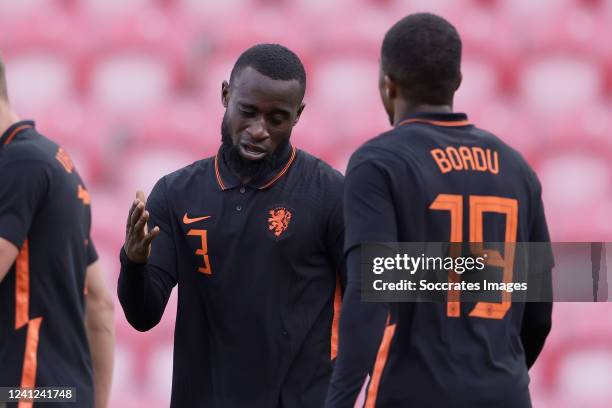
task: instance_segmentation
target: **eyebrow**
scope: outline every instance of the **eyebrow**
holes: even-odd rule
[[[289,117],[291,116],[291,112],[287,110],[280,108],[275,108],[272,112],[272,114],[280,114],[288,118]],[[259,110],[257,106],[246,103],[240,102],[238,102],[238,105],[242,108],[249,110],[257,111]]]
[[[258,110],[256,106],[250,104],[239,102],[238,101],[238,105],[242,108],[244,108],[250,110]]]

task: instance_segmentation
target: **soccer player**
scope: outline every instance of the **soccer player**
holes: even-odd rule
[[[534,173],[520,155],[492,134],[474,126],[463,113],[452,112],[453,96],[460,84],[461,40],[455,28],[445,20],[432,14],[412,14],[398,22],[387,32],[382,45],[379,84],[382,101],[393,128],[364,144],[352,156],[345,181],[344,206],[348,279],[340,320],[339,351],[325,407],[353,407],[363,386],[366,407],[503,407],[522,408],[530,406],[528,368],[534,363],[550,329],[551,303],[495,303],[450,301],[446,303],[368,303],[360,301],[360,250],[364,243],[413,242],[483,242],[549,241],[541,198],[541,187]]]
[[[0,62],[0,387],[76,387],[75,402],[48,406],[93,407],[106,407],[111,386],[114,340],[113,301],[105,286],[94,244],[90,236],[91,214],[89,193],[67,153],[55,143],[38,133],[33,121],[20,121],[9,107],[4,67]],[[18,408],[32,407],[32,402],[19,402]]]
[[[332,344],[332,328],[338,276],[342,269],[343,224],[341,197],[343,177],[326,164],[289,144],[291,133],[304,108],[303,99],[306,81],[303,65],[294,53],[281,45],[261,44],[248,49],[239,57],[232,70],[229,83],[223,81],[221,99],[226,109],[221,128],[222,144],[216,156],[198,161],[158,180],[146,203],[140,191],[129,212],[125,243],[121,253],[121,269],[118,288],[119,298],[127,319],[136,330],[147,331],[159,322],[173,286],[178,284],[178,304],[175,332],[171,407],[321,407],[324,402],[335,354]]]

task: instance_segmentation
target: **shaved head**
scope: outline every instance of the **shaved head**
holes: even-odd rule
[[[453,25],[441,17],[428,13],[417,13],[408,16],[399,21],[386,33],[381,50],[381,67],[383,72],[395,81],[412,100],[428,104],[449,104],[461,81],[461,72],[460,68],[462,48],[462,44],[459,34]]]

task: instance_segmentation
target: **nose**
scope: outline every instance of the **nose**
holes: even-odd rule
[[[263,117],[262,117],[255,120],[251,123],[247,129],[247,132],[254,142],[259,142],[264,140],[270,137],[270,135],[267,129],[265,121]]]

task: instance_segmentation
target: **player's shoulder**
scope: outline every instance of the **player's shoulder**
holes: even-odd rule
[[[203,177],[207,173],[211,166],[214,166],[214,157],[210,157],[201,159],[169,173],[160,178],[153,190],[163,187],[164,190],[173,189],[182,189],[186,183],[190,183],[195,178]]]
[[[513,168],[516,172],[522,172],[526,177],[533,178],[537,181],[537,177],[533,169],[522,153],[493,133],[484,129],[478,127],[474,127],[473,131],[481,137],[486,145],[493,148],[503,156],[505,163]]]
[[[329,164],[323,160],[305,151],[297,149],[297,160],[296,164],[298,164],[300,175],[305,175],[308,177],[314,177],[319,179],[332,186],[342,185],[344,177],[339,171],[335,169]]]
[[[365,142],[359,147],[355,151],[351,156],[348,166],[347,172],[360,165],[367,163],[377,166],[382,166],[397,161],[401,156],[407,154],[407,149],[406,138],[401,134],[403,130],[397,129],[391,129],[381,133]]]
[[[289,183],[295,186],[294,193],[294,197],[308,197],[310,211],[315,211],[320,210],[327,214],[330,209],[341,207],[342,203],[344,176],[325,161],[310,154],[302,150],[297,150],[296,161],[289,175]]]
[[[506,142],[501,138],[492,132],[482,128],[474,126],[472,132],[484,141],[484,144],[497,148],[498,151],[502,151],[511,158],[523,164],[528,165],[521,153]]]
[[[34,128],[25,130],[17,137],[7,144],[2,149],[2,159],[19,161],[26,160],[47,160],[53,147],[58,146],[34,129]]]
[[[37,131],[34,127],[23,131],[23,133],[4,146],[0,150],[0,163],[7,165],[27,165],[28,168],[33,171],[41,167],[52,169],[56,168],[60,163],[58,162],[59,158],[58,153],[63,150],[53,141]]]

